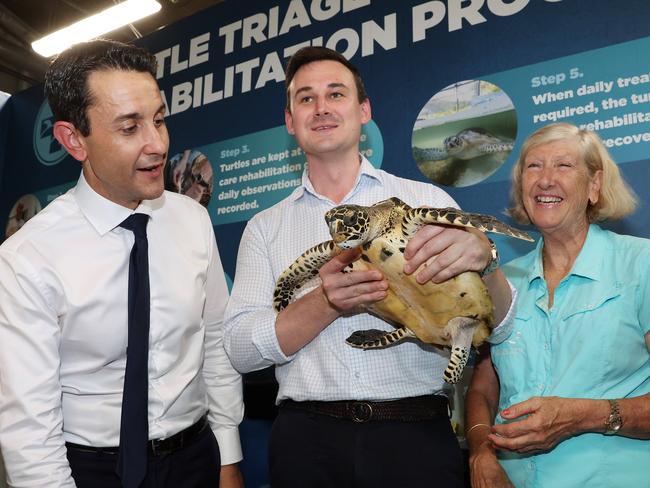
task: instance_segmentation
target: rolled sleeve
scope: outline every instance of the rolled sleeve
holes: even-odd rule
[[[518,292],[509,281],[507,281],[511,291],[511,302],[507,313],[503,320],[493,330],[491,334],[487,339],[488,342],[492,344],[499,344],[508,338],[512,332],[514,326],[516,311],[516,304]]]

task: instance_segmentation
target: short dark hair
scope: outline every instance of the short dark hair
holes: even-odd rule
[[[357,68],[351,63],[341,54],[334,50],[328,48],[317,46],[309,46],[300,49],[291,57],[287,65],[285,76],[285,84],[287,101],[286,105],[286,109],[290,111],[290,102],[289,87],[297,71],[303,66],[312,62],[328,60],[339,62],[347,68],[353,75],[357,91],[358,99],[359,103],[363,103],[368,98],[361,75]]]
[[[144,49],[131,45],[111,40],[99,39],[77,44],[64,51],[55,58],[50,65],[45,75],[44,91],[56,121],[67,121],[71,123],[85,136],[90,135],[90,126],[87,116],[87,110],[94,102],[93,95],[89,89],[87,81],[90,74],[97,71],[106,70],[117,70],[143,72],[150,73],[155,80],[157,65],[156,57]]]

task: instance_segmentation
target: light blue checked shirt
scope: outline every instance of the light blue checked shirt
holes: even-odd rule
[[[276,313],[271,303],[277,277],[305,250],[331,238],[323,215],[337,204],[315,191],[305,169],[301,185],[288,197],[274,206],[259,213],[248,223],[241,240],[233,289],[226,311],[224,344],[234,366],[241,372],[248,372],[275,365],[279,389],[277,402],[287,399],[298,401],[313,400],[326,401],[355,399],[364,400],[387,400],[443,392],[442,374],[448,362],[448,353],[431,346],[408,341],[386,349],[365,351],[348,346],[344,341],[353,331],[366,329],[394,330],[393,326],[369,314],[360,314],[335,320],[312,341],[293,356],[285,356],[279,347],[275,330]],[[373,167],[367,159],[363,158],[357,182],[340,204],[369,205],[396,196],[412,206],[457,207],[456,203],[446,192],[432,185],[400,178]],[[491,337],[497,342],[506,338],[512,326],[513,306],[506,318]],[[317,286],[320,279],[316,278],[298,294],[298,297]]]

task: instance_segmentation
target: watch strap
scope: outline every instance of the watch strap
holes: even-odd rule
[[[614,399],[609,399],[610,412],[605,425],[605,435],[614,435],[619,431],[622,426],[623,422],[620,412],[618,401]]]
[[[480,276],[483,277],[491,273],[497,269],[499,265],[499,254],[495,244],[492,240],[488,238],[489,243],[491,248],[491,254],[492,258],[484,270],[480,272]]]

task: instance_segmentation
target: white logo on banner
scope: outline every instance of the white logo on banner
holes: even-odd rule
[[[52,166],[60,162],[68,153],[53,136],[53,132],[54,116],[46,99],[41,106],[38,113],[34,124],[33,141],[34,152],[41,163],[47,166]]]

